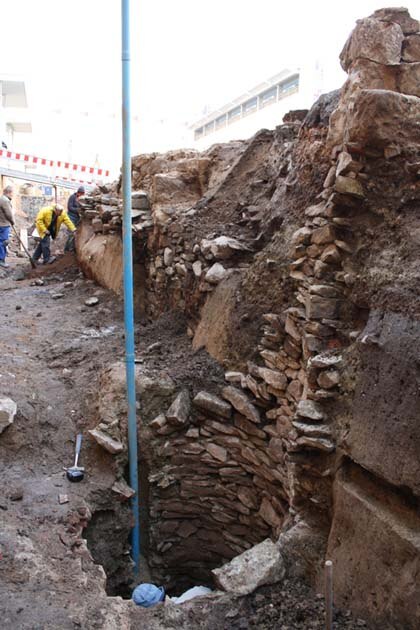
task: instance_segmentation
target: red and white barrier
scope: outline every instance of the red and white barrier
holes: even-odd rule
[[[70,171],[85,173],[94,177],[100,177],[109,178],[109,170],[105,170],[105,169],[76,164],[60,160],[50,160],[26,154],[13,152],[6,149],[0,149],[0,158],[15,160],[37,165],[62,169],[66,171]],[[62,179],[66,179],[70,181],[83,181],[78,179],[74,179],[67,177],[59,177]],[[93,182],[84,182],[89,184]]]

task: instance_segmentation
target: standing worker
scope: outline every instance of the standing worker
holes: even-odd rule
[[[68,215],[73,224],[77,227],[80,221],[80,210],[81,206],[79,202],[79,198],[85,194],[85,188],[81,185],[74,194],[69,197],[67,205],[67,209]],[[72,232],[68,238],[65,247],[64,251],[75,251],[74,236]]]
[[[13,191],[13,187],[8,186],[3,190],[3,194],[0,198],[0,266],[6,268],[9,266],[6,262],[7,251],[7,247],[9,240],[10,227],[14,225],[14,215],[11,202]]]
[[[63,205],[57,204],[42,208],[38,213],[36,219],[36,228],[40,239],[33,255],[34,262],[38,261],[42,254],[44,264],[55,262],[56,257],[51,257],[50,252],[51,237],[54,240],[57,236],[63,222],[73,234],[77,229],[65,211]]]

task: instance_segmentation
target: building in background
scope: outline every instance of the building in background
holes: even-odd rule
[[[29,134],[33,131],[28,107],[26,86],[25,81],[21,78],[10,75],[0,75],[0,145],[12,149],[19,149],[19,138],[16,134]]]
[[[193,137],[193,147],[202,150],[216,143],[225,142],[236,139],[245,139],[250,137],[259,130],[265,128],[271,129],[282,123],[283,116],[290,110],[309,108],[321,91],[322,71],[317,61],[314,66],[303,69],[297,68],[284,70],[219,108],[210,112],[190,126]]]

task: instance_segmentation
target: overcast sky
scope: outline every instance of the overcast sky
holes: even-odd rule
[[[286,67],[300,66],[313,59],[319,59],[324,69],[325,90],[340,86],[346,77],[339,67],[338,55],[356,19],[366,16],[382,6],[394,6],[395,2],[365,0],[337,1],[215,0],[132,0],[132,74],[133,152],[160,150],[181,142],[186,123],[191,123],[202,114],[205,107],[221,105]],[[89,162],[97,157],[101,166],[115,168],[120,162],[120,0],[2,0],[2,28],[0,40],[0,74],[19,73],[27,79],[33,131],[28,150],[50,158]],[[412,0],[405,3],[414,17],[420,18],[420,5]]]

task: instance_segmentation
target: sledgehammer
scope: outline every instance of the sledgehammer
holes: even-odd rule
[[[75,455],[75,459],[74,464],[72,467],[65,469],[67,477],[70,482],[79,482],[83,480],[84,476],[85,469],[78,466],[78,461],[81,449],[82,439],[82,434],[78,434],[76,440]]]

